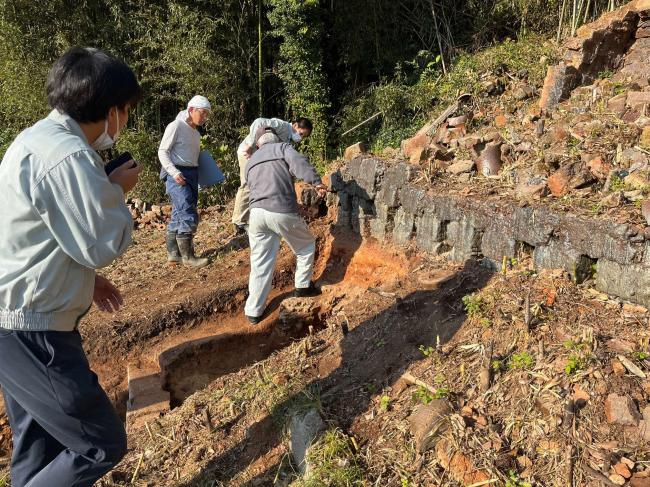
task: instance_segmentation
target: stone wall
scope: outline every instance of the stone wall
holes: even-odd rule
[[[601,291],[650,307],[650,242],[633,226],[556,213],[543,207],[522,207],[512,202],[474,199],[470,197],[432,195],[413,184],[416,168],[406,163],[388,163],[377,158],[361,155],[347,162],[345,166],[330,176],[334,194],[330,203],[338,207],[337,225],[346,227],[366,238],[372,237],[380,241],[391,241],[395,246],[412,247],[437,255],[443,255],[458,263],[473,258],[483,259],[484,264],[498,270],[504,257],[515,258],[524,253],[531,254],[537,269],[563,268],[579,283],[595,274],[596,287]]]

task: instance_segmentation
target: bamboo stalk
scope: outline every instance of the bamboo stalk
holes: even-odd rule
[[[381,111],[374,114],[370,117],[353,127],[342,134],[341,137],[342,137],[353,131],[358,128],[364,125],[380,115],[382,115],[383,111],[382,113]]]
[[[556,41],[559,43],[561,39],[562,29],[564,22],[564,15],[565,13],[567,0],[563,0],[563,1],[560,13],[560,17],[559,21],[557,34]]]
[[[587,0],[587,4],[586,6],[583,20],[583,24],[585,24],[587,23],[589,10],[591,6],[591,0]]]
[[[441,39],[440,32],[438,26],[436,11],[433,0],[430,0],[430,4],[434,22],[434,27],[436,32],[436,36],[441,60],[443,72],[446,76],[447,70],[445,60]]]

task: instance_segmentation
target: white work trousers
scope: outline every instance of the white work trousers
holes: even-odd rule
[[[296,256],[297,262],[295,276],[295,288],[305,288],[309,287],[313,272],[313,267],[315,252],[315,237],[310,233],[305,221],[296,213],[277,213],[258,208],[251,208],[248,231],[250,247],[251,270],[249,280],[249,296],[246,303],[245,312],[247,316],[258,317],[262,315],[265,309],[266,301],[272,285],[272,280],[281,239],[285,240]]]

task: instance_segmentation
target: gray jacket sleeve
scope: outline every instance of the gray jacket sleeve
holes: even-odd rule
[[[52,168],[48,172],[34,189],[34,203],[44,221],[64,252],[81,265],[95,269],[107,266],[125,251],[130,243],[133,225],[133,220],[124,202],[124,194],[120,186],[109,182],[102,168],[97,167],[90,156],[82,151],[70,156]]]
[[[309,162],[307,157],[297,151],[293,148],[292,144],[287,143],[283,145],[283,152],[284,158],[288,165],[290,173],[296,178],[304,181],[309,184],[321,184],[321,179],[316,170]]]

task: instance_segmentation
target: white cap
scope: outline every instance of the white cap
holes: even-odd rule
[[[211,105],[209,101],[206,97],[199,95],[195,95],[188,103],[187,108],[194,108],[211,110]]]

